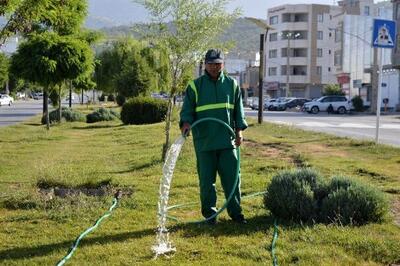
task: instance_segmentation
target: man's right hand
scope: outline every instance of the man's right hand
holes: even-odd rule
[[[185,122],[185,124],[184,122],[181,128],[181,132],[183,136],[189,136],[190,131],[191,127],[189,123]]]

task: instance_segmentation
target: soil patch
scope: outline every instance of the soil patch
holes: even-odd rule
[[[50,200],[56,197],[63,198],[74,196],[84,195],[88,196],[97,197],[102,197],[106,196],[115,195],[119,191],[121,192],[123,197],[131,197],[134,191],[132,187],[118,187],[114,186],[109,182],[100,182],[97,186],[93,184],[85,184],[80,186],[74,187],[70,187],[63,185],[46,183],[46,185],[42,182],[38,184],[38,192],[47,199]]]
[[[393,215],[395,224],[399,226],[400,226],[400,197],[395,197],[394,202],[393,200],[391,211]]]

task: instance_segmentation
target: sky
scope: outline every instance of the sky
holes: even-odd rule
[[[147,20],[146,10],[142,7],[131,0],[89,0],[89,16],[107,21],[111,21],[115,24],[127,24],[137,22],[143,22]],[[336,1],[332,0],[290,0],[285,1],[279,0],[234,0],[226,7],[231,11],[237,7],[241,7],[243,12],[243,16],[248,17],[254,17],[264,19],[266,19],[267,13],[267,9],[276,6],[284,4],[295,4],[306,3],[327,4],[332,5]]]

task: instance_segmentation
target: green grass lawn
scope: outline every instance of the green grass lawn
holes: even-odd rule
[[[54,127],[48,132],[39,123],[39,117],[25,123],[0,129],[0,265],[53,265],[64,256],[77,236],[92,224],[111,206],[112,196],[96,197],[82,195],[50,199],[38,190],[37,183],[57,184],[76,188],[86,184],[95,185],[103,181],[110,182],[112,186],[132,190],[133,195],[124,197],[112,216],[105,220],[99,228],[82,241],[78,249],[67,265],[271,265],[270,245],[273,235],[274,218],[263,206],[262,197],[244,199],[242,206],[250,224],[243,226],[232,223],[224,211],[215,227],[183,223],[200,219],[199,204],[190,207],[172,210],[170,214],[179,218],[184,222],[169,221],[170,237],[177,250],[170,258],[161,257],[154,261],[151,248],[155,243],[156,218],[159,185],[162,165],[160,158],[164,136],[164,124],[133,126],[124,126],[119,122],[105,122],[93,124],[79,123],[65,123]],[[341,174],[366,182],[385,192],[391,200],[392,212],[384,223],[355,227],[338,225],[279,223],[279,235],[276,250],[279,265],[379,265],[400,264],[400,149],[321,134],[266,123],[260,126],[250,119],[250,127],[245,133],[245,141],[242,148],[242,194],[246,195],[265,190],[272,176],[281,170],[307,166],[312,167],[327,177]],[[170,195],[170,205],[199,201],[198,183],[192,142],[190,138],[184,146],[176,167]],[[177,139],[179,133],[175,122],[171,140]],[[218,182],[219,199],[222,204],[222,191]]]

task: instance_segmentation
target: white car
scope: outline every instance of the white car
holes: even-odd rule
[[[4,94],[0,94],[0,106],[7,105],[11,106],[14,101],[14,99],[8,95]]]
[[[308,102],[304,104],[304,111],[311,113],[316,114],[321,111],[328,111],[328,109],[331,105],[332,112],[337,112],[340,114],[344,114],[350,111],[351,107],[351,102],[344,96],[337,96],[333,95],[331,96],[324,96],[314,101]]]

